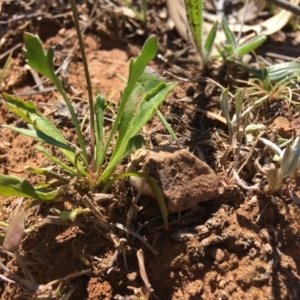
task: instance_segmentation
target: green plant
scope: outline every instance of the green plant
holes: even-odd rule
[[[223,114],[227,122],[229,139],[230,143],[232,143],[235,133],[239,131],[240,126],[241,116],[242,107],[244,90],[242,89],[238,90],[236,94],[233,97],[235,108],[235,112],[232,118],[230,117],[229,108],[229,88],[227,88],[221,93],[220,100],[220,106]]]
[[[210,61],[210,57],[214,43],[217,31],[218,26],[218,22],[216,21],[210,31],[204,43],[203,40],[203,0],[184,0],[187,14],[187,17],[189,26],[195,46],[203,64],[203,68],[205,69]]]
[[[293,100],[293,96],[299,97],[297,85],[300,72],[300,64],[296,62],[288,62],[286,63],[276,64],[260,70],[247,69],[254,74],[254,78],[249,79],[249,81],[237,80],[237,82],[247,85],[245,94],[247,99],[243,104],[247,107],[241,116],[244,116],[255,108],[258,108],[268,101],[272,102],[279,100],[284,100],[289,107],[290,104],[299,105],[299,102]]]
[[[107,103],[102,95],[98,94],[93,102],[89,79],[88,70],[85,57],[82,53],[88,84],[90,116],[90,144],[86,145],[83,133],[71,102],[64,90],[60,79],[54,72],[53,60],[54,56],[54,49],[43,50],[42,44],[39,38],[26,32],[24,36],[25,46],[25,53],[28,65],[49,79],[55,86],[67,104],[75,127],[78,140],[78,146],[69,145],[58,128],[53,123],[38,112],[32,102],[23,100],[13,96],[3,93],[3,102],[5,107],[23,119],[28,125],[28,129],[19,128],[8,125],[1,126],[31,137],[40,143],[36,148],[52,161],[54,166],[58,166],[63,170],[63,174],[56,174],[52,166],[48,168],[27,168],[29,172],[45,176],[52,179],[46,182],[42,182],[37,186],[33,186],[29,181],[12,176],[0,175],[0,196],[20,196],[32,199],[27,206],[28,207],[49,201],[64,201],[66,194],[76,191],[82,198],[97,192],[107,191],[113,182],[121,177],[132,176],[143,176],[142,174],[126,173],[113,176],[117,164],[131,153],[144,145],[144,138],[138,133],[149,119],[157,112],[159,107],[175,84],[165,82],[156,75],[146,70],[147,63],[156,56],[157,48],[157,38],[152,36],[146,41],[138,57],[130,62],[129,78],[125,89],[120,100],[118,110],[110,132],[105,132],[104,119]],[[47,144],[58,148],[65,157],[59,158],[51,154],[49,150],[41,144]],[[167,222],[167,213],[161,192],[158,198],[165,223]],[[70,214],[69,219],[74,220],[77,214],[85,213],[88,211],[75,209],[73,214]],[[150,184],[156,191],[160,191],[155,181],[150,179]],[[78,19],[73,10],[76,27],[79,29]],[[112,155],[108,156],[109,147],[113,147]],[[82,40],[79,36],[79,44],[83,47]],[[101,215],[102,220],[106,219]]]
[[[267,179],[268,183],[268,192],[275,192],[281,187],[283,179],[291,175],[296,171],[299,166],[300,150],[300,139],[298,136],[294,141],[292,145],[290,140],[284,143],[285,148],[283,150],[274,143],[267,139],[263,138],[258,139],[265,144],[275,155],[274,160],[279,163],[280,167],[279,169],[275,167],[267,169],[263,175],[265,175]]]
[[[234,34],[231,30],[227,22],[225,17],[223,15],[222,22],[222,28],[226,37],[226,43],[224,43],[220,46],[216,45],[217,48],[220,55],[224,61],[231,61],[236,62],[234,61],[239,60],[242,56],[251,52],[257,48],[265,42],[266,38],[266,36],[262,35],[254,36],[256,37],[252,38],[243,44],[238,46],[238,42]]]

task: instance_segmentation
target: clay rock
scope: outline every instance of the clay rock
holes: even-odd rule
[[[194,207],[200,202],[208,201],[218,195],[218,178],[212,169],[204,162],[185,149],[171,148],[157,149],[149,151],[143,162],[143,171],[148,173],[151,176],[156,179],[164,194],[169,212],[179,212]],[[146,192],[150,197],[155,198],[153,193]],[[131,182],[132,186],[136,185]]]

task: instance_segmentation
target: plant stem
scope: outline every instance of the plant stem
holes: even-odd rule
[[[94,114],[94,109],[93,98],[92,89],[89,72],[87,61],[85,53],[83,41],[80,29],[80,25],[78,19],[78,15],[76,5],[74,0],[70,0],[74,21],[75,26],[77,33],[78,40],[83,63],[86,81],[87,85],[88,95],[89,108],[90,116],[90,134],[91,142],[90,147],[91,145],[90,154],[90,167],[92,172],[95,172],[95,159],[94,155],[95,143],[95,135]]]

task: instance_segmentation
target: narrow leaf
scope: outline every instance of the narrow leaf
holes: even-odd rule
[[[203,28],[203,1],[201,0],[185,0],[185,5],[189,27],[197,50],[200,56],[204,63],[206,63],[207,62],[206,57],[203,50],[203,42],[202,38]]]
[[[222,20],[222,27],[224,31],[226,38],[227,42],[231,47],[233,51],[235,51],[237,47],[237,44],[235,36],[229,27],[227,21],[225,17],[223,15]]]
[[[115,133],[118,128],[126,106],[129,99],[132,93],[136,86],[137,81],[143,73],[149,61],[154,58],[156,54],[158,49],[157,38],[156,36],[150,36],[145,43],[140,53],[136,59],[131,60],[129,70],[129,78],[125,89],[121,99],[119,108],[118,113],[103,151],[104,154],[101,159],[99,163],[98,173],[100,176],[100,169],[104,161],[107,152]],[[100,182],[102,178],[99,178]]]
[[[42,200],[53,200],[59,196],[61,192],[57,191],[54,191],[48,192],[41,189],[35,189],[27,180],[18,178],[13,176],[4,175],[0,174],[0,195],[2,196],[9,197],[14,196],[30,198]]]
[[[26,102],[16,97],[3,93],[4,104],[8,109],[16,114],[22,118],[36,129],[44,133],[45,135],[50,136],[54,139],[68,147],[67,143],[65,139],[61,133],[52,122],[44,117],[36,111],[34,104],[30,101]],[[72,149],[72,151],[64,149],[60,149],[70,161],[70,162],[74,163],[74,154]]]
[[[161,110],[157,110],[156,114],[167,130],[168,132],[171,136],[174,141],[178,141],[178,139],[175,133],[172,129],[170,125],[169,124],[166,119],[160,111]]]
[[[10,129],[13,131],[17,132],[30,137],[38,141],[46,143],[50,145],[56,146],[56,147],[70,151],[74,153],[75,153],[76,149],[55,139],[39,130],[34,128],[32,125],[28,125],[29,129],[20,128],[8,125],[2,125],[2,127]]]
[[[88,156],[83,136],[77,116],[71,103],[64,90],[61,82],[57,75],[55,74],[54,69],[53,61],[54,55],[54,48],[50,48],[48,51],[44,51],[43,48],[42,43],[38,37],[29,33],[24,33],[25,48],[24,53],[27,59],[28,65],[49,79],[55,85],[59,92],[62,96],[68,107],[73,122],[75,127],[77,136],[81,149],[86,160],[88,159]]]
[[[108,166],[103,173],[104,181],[108,180],[113,171],[115,166],[120,160],[124,158],[125,153],[129,153],[126,151],[129,140],[139,132],[142,128],[153,116],[156,112],[160,104],[164,101],[168,94],[171,89],[173,88],[174,84],[170,84],[160,83],[154,90],[149,93],[145,95],[140,106],[134,114],[127,114],[124,110],[124,117],[120,125],[119,133],[115,148]]]
[[[217,33],[218,25],[218,21],[216,21],[210,31],[207,37],[204,45],[204,49],[206,57],[209,58],[211,54],[215,39]]]
[[[103,153],[103,148],[104,140],[103,142],[104,130],[104,114],[106,107],[105,98],[100,94],[98,94],[95,100],[95,116],[96,122],[95,120],[96,141],[96,145],[95,158],[96,166],[97,170],[100,166],[101,157],[105,155],[105,153]]]
[[[227,88],[221,93],[220,100],[220,104],[222,112],[227,122],[229,137],[230,141],[232,140],[233,134],[233,125],[230,117],[229,110],[229,103],[228,98],[229,88]]]
[[[70,181],[63,177],[58,175],[55,173],[49,171],[50,168],[39,168],[25,167],[26,170],[31,173],[34,174],[46,176],[46,177],[55,179],[62,184],[66,184]],[[47,182],[47,186],[51,186],[51,184],[49,181],[49,185]],[[40,182],[39,185],[40,186],[41,186]],[[42,185],[46,186],[45,184]]]
[[[39,145],[35,147],[37,148],[36,149],[41,152],[52,161],[57,165],[61,166],[64,170],[74,176],[78,176],[79,174],[74,170],[70,167],[65,164],[57,158],[51,155],[47,150],[47,149],[40,145]]]
[[[262,142],[268,147],[272,150],[272,152],[280,157],[282,157],[283,152],[282,151],[277,145],[268,140],[264,138],[260,138],[258,139]]]
[[[260,46],[266,41],[267,37],[265,36],[260,35],[251,39],[242,45],[238,47],[235,51],[235,54],[238,56],[242,56],[248,53],[249,53]]]

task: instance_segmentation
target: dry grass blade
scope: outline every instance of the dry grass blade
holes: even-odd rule
[[[275,33],[282,29],[289,21],[293,15],[293,13],[289,11],[282,9],[281,11],[272,17],[261,23],[256,25],[250,26],[244,26],[242,31],[246,32],[251,30],[255,31],[255,34],[252,33],[246,36],[240,40],[240,44],[242,44],[257,34],[270,35]],[[300,0],[291,0],[291,2],[290,3],[296,6],[299,4]]]
[[[23,279],[17,275],[13,273],[4,265],[0,262],[0,267],[4,272],[8,273],[8,274],[14,281],[27,290],[31,292],[34,292],[39,289],[39,285],[37,283],[24,279]]]
[[[110,224],[124,231],[129,233],[137,238],[142,242],[151,250],[154,255],[158,255],[160,253],[152,247],[143,237],[134,231],[128,228],[127,228],[123,225],[119,223],[112,223]]]
[[[40,292],[44,291],[48,289],[54,285],[55,285],[61,282],[64,282],[73,278],[78,277],[89,273],[92,271],[89,269],[85,269],[87,270],[78,271],[68,275],[62,278],[54,280],[50,282],[45,285],[44,285],[39,288],[39,292]]]
[[[148,299],[150,298],[152,292],[151,285],[148,278],[145,267],[144,260],[144,254],[142,249],[140,249],[137,251],[137,255],[138,261],[140,274],[145,285],[146,291],[144,295],[145,298]]]
[[[110,226],[107,220],[102,214],[95,206],[92,202],[92,195],[84,195],[86,196],[82,197],[82,200],[87,208],[89,208],[93,214],[97,217],[97,221],[102,228],[107,232],[111,231],[110,230]]]

